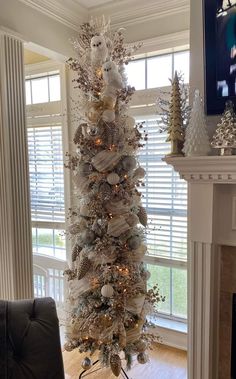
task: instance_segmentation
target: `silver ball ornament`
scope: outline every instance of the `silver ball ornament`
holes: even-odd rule
[[[137,248],[141,245],[142,241],[140,237],[141,236],[133,236],[129,238],[127,242],[128,242],[128,244],[129,248],[134,250],[139,249]]]
[[[144,352],[142,352],[137,355],[137,360],[140,364],[144,364],[148,362],[148,355]]]
[[[90,358],[86,357],[85,356],[84,360],[83,360],[81,365],[84,370],[89,370],[92,366],[92,362]]]

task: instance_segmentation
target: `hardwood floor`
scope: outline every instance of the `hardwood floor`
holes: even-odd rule
[[[144,365],[134,362],[132,369],[128,373],[129,379],[187,379],[187,356],[186,352],[179,350],[167,347],[163,345],[155,346],[154,350],[149,352],[150,362]],[[81,366],[81,361],[85,355],[81,355],[76,351],[71,352],[63,352],[64,365],[66,376],[65,374],[66,379],[78,379],[79,375],[82,371]],[[107,369],[98,369],[95,373],[91,373],[93,369],[89,370],[82,378],[95,379],[115,379],[116,377]],[[121,374],[120,379],[124,377]]]

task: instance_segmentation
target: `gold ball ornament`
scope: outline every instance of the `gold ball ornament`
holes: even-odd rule
[[[112,185],[115,185],[119,183],[120,179],[119,175],[115,173],[110,173],[107,177],[107,182]]]
[[[115,106],[116,102],[116,99],[109,96],[104,96],[103,99],[103,105],[104,109],[108,109],[113,110]]]
[[[103,297],[110,298],[112,297],[114,293],[114,289],[113,288],[110,284],[108,284],[104,285],[101,289],[101,293]]]
[[[88,107],[88,112],[86,114],[90,122],[94,123],[98,122],[99,119],[103,108],[103,104],[100,100],[99,102],[91,102],[89,108]]]
[[[90,358],[86,357],[85,356],[84,360],[83,360],[81,365],[84,370],[89,370],[92,366],[92,362]]]
[[[141,364],[146,364],[148,361],[148,355],[144,352],[142,352],[138,354],[137,357],[137,361]]]

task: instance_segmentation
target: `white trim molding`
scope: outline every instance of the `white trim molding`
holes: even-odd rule
[[[19,0],[23,3],[37,10],[72,29],[78,31],[80,24],[89,20],[91,16],[97,16],[105,14],[111,18],[113,28],[126,27],[136,25],[140,23],[156,20],[173,15],[181,14],[185,12],[190,13],[190,4],[188,0],[170,0],[167,2],[164,0],[151,0],[144,2],[141,0],[125,0],[121,2],[116,2],[108,3],[103,5],[87,8],[83,7],[73,0],[67,0],[66,3],[60,0]]]
[[[23,42],[4,33],[0,33],[0,195],[0,217],[1,221],[0,226],[0,298],[7,299],[16,299],[29,298],[33,297],[32,248],[31,234],[29,180],[27,143],[26,138],[25,96],[24,87],[25,89],[23,52]]]
[[[84,22],[88,21],[88,11],[77,3],[71,0],[67,0],[67,6],[65,6],[65,2],[62,2],[58,0],[18,0],[26,5],[38,11],[51,18],[76,31],[80,30],[79,29],[79,25]]]
[[[176,171],[180,172],[180,177],[190,182],[194,182],[223,183],[236,183],[236,156],[211,156],[189,157],[180,157],[176,158],[167,156],[163,160],[168,164],[172,165]]]
[[[121,5],[119,2],[115,3],[110,3],[90,9],[91,13],[100,15],[105,14],[110,15],[113,27],[115,28],[132,26],[141,23],[148,22],[152,20],[156,20],[173,15],[180,14],[184,12],[190,12],[190,4],[188,0],[171,0],[167,1],[163,0],[155,1],[157,0],[150,0],[145,2],[142,0],[124,0]]]
[[[188,346],[188,379],[218,379],[219,345],[219,314],[220,292],[220,258],[222,245],[236,246],[236,233],[232,225],[233,213],[232,204],[235,200],[236,186],[236,156],[177,157],[167,157],[163,158],[167,164],[171,164],[184,180],[188,180],[188,238],[189,248],[188,271],[188,290],[189,295],[188,308],[189,325]]]

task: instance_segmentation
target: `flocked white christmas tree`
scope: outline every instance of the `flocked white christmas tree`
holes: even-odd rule
[[[199,90],[195,90],[195,94],[192,109],[191,111],[189,123],[186,130],[184,146],[183,151],[186,156],[203,156],[207,155],[210,151],[210,144],[208,135],[203,107],[202,101]]]
[[[140,129],[143,125],[136,125],[134,119],[127,114],[127,105],[135,89],[127,85],[124,69],[136,47],[125,46],[122,31],[111,32],[109,23],[102,19],[83,24],[79,36],[73,43],[79,57],[69,59],[68,65],[76,74],[75,84],[78,89],[79,101],[75,109],[78,119],[77,128],[73,140],[76,146],[76,153],[68,155],[67,167],[72,170],[77,196],[75,200],[76,206],[70,210],[71,224],[68,231],[73,244],[70,266],[65,272],[69,285],[69,311],[67,327],[67,342],[64,348],[69,351],[75,349],[88,355],[81,365],[86,370],[92,366],[92,354],[98,351],[100,363],[111,368],[114,376],[119,376],[122,369],[120,353],[124,356],[129,368],[133,357],[136,353],[139,364],[148,361],[146,350],[155,336],[145,333],[146,314],[151,312],[155,303],[161,300],[157,287],[147,290],[148,272],[142,260],[147,250],[142,225],[147,226],[147,213],[141,202],[141,193],[138,189],[146,172],[138,163],[136,155],[138,150],[144,143]]]

